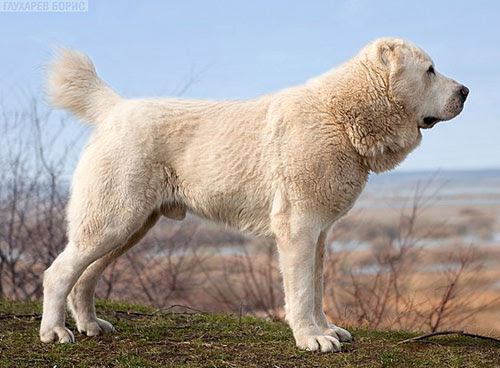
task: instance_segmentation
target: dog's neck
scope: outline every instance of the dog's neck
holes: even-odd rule
[[[383,72],[372,66],[367,68],[356,65],[352,67],[347,64],[340,68],[350,68],[350,73],[338,73],[334,71],[323,76],[326,80],[329,87],[326,100],[328,104],[328,109],[332,112],[332,116],[341,117],[342,121],[338,121],[342,126],[352,145],[358,153],[369,170],[378,173],[391,170],[404,160],[409,153],[418,146],[421,140],[421,134],[416,123],[405,109],[403,104],[399,103],[392,97],[388,87],[388,81]],[[354,60],[350,62],[361,62]]]

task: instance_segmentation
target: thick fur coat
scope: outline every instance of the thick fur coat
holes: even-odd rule
[[[341,342],[352,339],[347,331],[328,323],[322,307],[322,271],[325,238],[333,223],[350,209],[366,184],[369,173],[390,170],[400,163],[421,141],[421,129],[430,127],[440,120],[447,120],[460,112],[468,92],[466,88],[434,71],[432,62],[422,50],[402,40],[382,39],[370,44],[347,63],[298,87],[294,87],[250,101],[220,101],[165,99],[123,99],[99,79],[89,58],[75,51],[63,50],[51,67],[48,84],[49,97],[54,105],[71,111],[78,117],[96,127],[74,174],[68,212],[68,245],[44,275],[44,311],[40,333],[42,341],[73,342],[75,337],[64,325],[64,301],[67,296],[79,330],[93,335],[112,330],[111,324],[96,317],[93,301],[94,288],[105,267],[137,242],[154,224],[161,215],[181,221],[188,212],[261,236],[275,238],[278,247],[286,297],[286,315],[299,347],[312,350],[339,351]]]

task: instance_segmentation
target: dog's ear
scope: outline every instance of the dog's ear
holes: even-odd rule
[[[385,65],[386,67],[391,68],[393,61],[394,56],[395,48],[394,44],[386,43],[384,43],[379,46],[378,52],[379,58],[381,63]]]
[[[375,42],[374,47],[374,51],[378,62],[389,70],[393,71],[397,69],[402,64],[402,60],[403,56],[401,53],[401,46],[398,40],[388,39],[380,39]]]

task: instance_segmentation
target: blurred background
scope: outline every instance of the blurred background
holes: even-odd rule
[[[340,323],[370,327],[434,331],[448,327],[500,335],[500,105],[498,101],[500,41],[500,3],[493,1],[458,2],[454,1],[317,1],[310,3],[287,1],[264,2],[196,1],[85,1],[82,12],[12,12],[19,1],[0,1],[0,264],[0,299],[35,300],[42,297],[41,274],[66,244],[64,213],[72,173],[80,153],[92,130],[64,112],[50,110],[43,93],[45,64],[58,46],[70,46],[90,55],[101,77],[124,97],[167,96],[210,99],[248,99],[301,83],[348,60],[367,42],[382,36],[401,37],[421,46],[433,59],[438,71],[470,87],[471,93],[461,116],[425,131],[421,146],[394,172],[371,176],[369,185],[353,210],[334,227],[329,240],[325,282],[325,307],[329,317]],[[207,311],[236,312],[283,319],[283,296],[274,243],[253,238],[189,216],[183,223],[163,219],[145,240],[109,267],[99,285],[98,297],[144,303],[159,307],[180,304]]]

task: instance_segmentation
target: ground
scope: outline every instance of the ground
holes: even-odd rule
[[[42,344],[38,339],[39,315],[41,308],[39,303],[0,302],[0,367],[185,367],[489,367],[500,367],[500,343],[464,337],[437,337],[432,339],[433,343],[417,343],[397,344],[401,340],[418,335],[410,332],[379,331],[351,328],[356,339],[354,343],[344,344],[341,353],[321,353],[301,351],[296,348],[291,332],[284,323],[243,316],[204,314],[188,310],[184,313],[175,312],[171,309],[160,311],[142,306],[113,302],[98,302],[98,313],[114,324],[118,332],[93,338],[76,333],[76,345]],[[72,330],[77,330],[71,319],[68,324]]]

